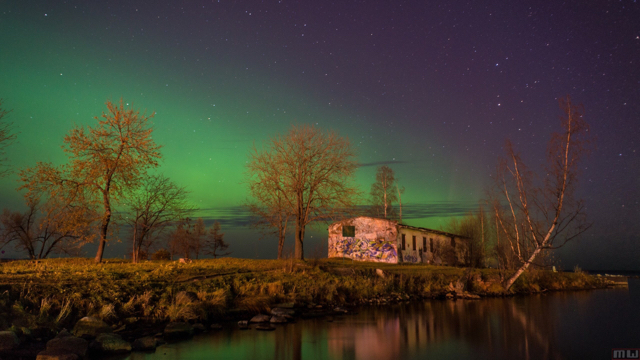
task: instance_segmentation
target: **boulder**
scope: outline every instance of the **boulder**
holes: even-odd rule
[[[258,314],[251,318],[250,323],[265,323],[269,322],[271,317],[270,315]]]
[[[141,338],[135,340],[132,345],[132,349],[136,351],[146,351],[155,350],[158,345],[158,342],[156,338],[149,336]]]
[[[102,333],[112,333],[112,328],[100,319],[93,317],[84,317],[77,322],[72,331],[75,336],[89,339],[93,339]]]
[[[0,351],[7,351],[12,350],[16,348],[20,345],[20,341],[17,335],[12,331],[0,331]]]
[[[184,339],[192,337],[194,333],[193,327],[189,324],[185,322],[173,322],[166,325],[164,331],[164,338],[170,341]]]
[[[276,315],[274,316],[272,316],[270,320],[270,323],[274,324],[278,324],[287,323],[288,321],[287,317]]]
[[[78,357],[83,357],[86,355],[89,344],[87,340],[68,334],[68,332],[65,333],[61,332],[63,336],[52,339],[47,342],[46,346],[46,350],[59,350],[66,353],[72,353],[78,355]]]
[[[275,316],[293,317],[295,314],[295,310],[288,308],[276,307],[271,310],[271,314]]]
[[[130,343],[122,339],[123,338],[119,335],[111,333],[100,333],[96,338],[90,345],[91,349],[98,352],[108,354],[113,354],[126,353],[131,351],[132,347]]]
[[[77,355],[78,354],[66,352],[65,350],[59,349],[55,349],[51,350],[47,349],[37,354],[36,360],[78,360],[82,358]]]
[[[66,328],[64,328],[54,337],[56,338],[60,338],[64,337],[73,336]]]

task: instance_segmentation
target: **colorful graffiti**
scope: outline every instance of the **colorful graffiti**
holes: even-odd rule
[[[329,257],[344,257],[362,261],[371,261],[391,263],[397,263],[397,253],[394,244],[388,241],[380,240],[372,240],[353,238],[342,238],[342,240],[333,242],[329,244]]]

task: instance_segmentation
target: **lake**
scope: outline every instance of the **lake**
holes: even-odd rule
[[[155,353],[133,353],[126,358],[133,360],[182,359],[337,359],[476,359],[610,359],[614,348],[640,348],[640,280],[629,279],[630,290],[620,289],[553,293],[519,297],[453,301],[434,300],[385,306],[359,308],[355,314],[326,318],[299,320],[295,323],[279,326],[275,331],[265,332],[253,329],[241,331],[229,323],[226,330],[196,336],[193,340],[160,346]]]

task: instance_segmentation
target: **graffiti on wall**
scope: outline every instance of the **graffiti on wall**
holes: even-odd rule
[[[413,254],[405,253],[403,255],[403,262],[417,263],[420,262],[417,256]]]
[[[397,253],[395,247],[391,242],[382,240],[371,240],[355,238],[343,238],[342,241],[336,241],[329,244],[329,257],[345,257],[362,261],[372,261],[392,263],[397,263]]]
[[[329,257],[340,257],[349,258],[355,260],[394,263],[398,263],[398,257],[396,243],[397,229],[396,231],[395,222],[383,219],[379,219],[363,217],[359,217],[340,223],[335,223],[329,227],[329,236],[328,253]],[[342,229],[343,225],[354,226],[355,230],[355,237],[343,236]]]

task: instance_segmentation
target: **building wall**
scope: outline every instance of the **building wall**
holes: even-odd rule
[[[349,258],[354,260],[393,263],[398,263],[397,242],[397,222],[388,220],[364,217],[349,219],[330,225],[328,231],[329,235],[328,244],[328,256]],[[355,236],[351,237],[343,237],[343,226],[355,226]]]
[[[426,230],[420,230],[400,227],[397,241],[399,262],[457,265],[463,265],[466,260],[465,256],[467,249],[467,244],[465,239],[458,237],[454,237],[454,247],[451,242],[452,237],[434,232],[430,232]],[[405,237],[405,248],[402,247],[402,237],[403,233]],[[413,239],[414,235],[416,238],[416,243],[414,248]],[[423,238],[426,238],[426,249],[424,243]]]

